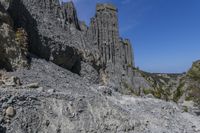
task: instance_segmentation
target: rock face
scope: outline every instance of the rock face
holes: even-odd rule
[[[2,5],[0,4],[0,42],[0,67],[1,69],[12,70],[18,68],[22,66],[26,66],[27,64],[27,54],[26,49],[23,53],[22,47],[19,45],[23,45],[25,46],[27,45],[23,43],[25,42],[19,42],[17,39],[17,35],[15,31],[13,29],[13,22],[11,18],[8,13]],[[18,39],[23,39],[23,37],[19,36]]]
[[[74,5],[72,1],[71,2],[63,3],[62,4],[62,10],[64,11],[62,11],[64,15],[63,17],[65,21],[65,23],[73,24],[74,25],[76,29],[80,30],[79,20],[78,19],[76,10]]]
[[[4,8],[6,11],[9,7],[9,3],[10,4],[9,0],[1,0],[0,2],[1,4]]]
[[[91,20],[91,27],[90,25],[91,34],[93,41],[94,45],[97,45],[102,57],[101,62],[106,65],[109,61],[115,64],[116,60],[116,55],[115,57],[116,49],[117,45],[119,45],[119,32],[117,14],[117,10],[114,6],[106,4],[98,4],[96,7],[96,15]]]
[[[83,67],[89,66],[93,68],[99,79],[98,81],[103,83],[106,85],[115,85],[121,93],[129,93],[134,91],[133,80],[133,73],[132,69],[134,65],[132,50],[130,41],[127,39],[121,39],[119,35],[118,18],[117,14],[118,12],[116,7],[110,4],[97,4],[96,9],[96,15],[91,20],[90,26],[88,27],[82,22],[78,21],[76,10],[73,3],[69,2],[60,4],[58,0],[29,0],[31,1],[23,0],[11,0],[8,11],[14,22],[14,29],[24,28],[28,35],[29,52],[54,63],[84,77],[86,74],[82,75],[81,71],[87,70]],[[94,75],[86,75],[90,78]],[[125,88],[124,84],[127,84]]]
[[[123,92],[127,89],[123,87],[124,82],[125,83],[129,84],[130,88],[131,91],[133,87],[133,78],[132,80],[133,74],[132,69],[134,66],[133,60],[132,49],[130,41],[127,39],[123,40],[119,35],[118,19],[117,12],[118,14],[118,9],[114,6],[110,4],[97,4],[95,17],[91,18],[91,23],[89,29],[88,35],[91,40],[93,40],[93,45],[98,47],[98,49],[100,52],[101,59],[101,63],[104,67],[104,71],[103,71],[102,75],[104,75],[108,78],[103,80],[108,84],[113,83],[118,86],[121,86],[123,89],[119,91]]]
[[[129,65],[130,67],[134,66],[132,52],[131,44],[129,40],[127,39],[125,40],[121,39],[119,35],[118,18],[117,14],[118,12],[117,8],[110,4],[97,4],[96,9],[96,15],[91,20],[90,30],[92,39],[94,45],[97,45],[102,57],[101,62],[101,63],[105,65],[110,62],[114,65],[117,64],[119,57],[122,61],[123,65]]]
[[[29,49],[31,53],[35,54],[40,57],[53,62],[76,73],[79,73],[80,57],[76,46],[80,46],[77,44],[75,44],[75,41],[71,42],[73,37],[69,28],[63,28],[61,25],[61,20],[58,18],[61,13],[60,4],[59,6],[59,1],[55,0],[56,1],[34,1],[36,0],[28,1],[23,1],[17,0],[11,2],[9,10],[8,10],[12,17],[15,23],[14,24],[15,28],[22,27],[26,30],[29,36]],[[81,38],[81,34],[77,32],[77,38]],[[76,35],[76,29],[75,32]]]

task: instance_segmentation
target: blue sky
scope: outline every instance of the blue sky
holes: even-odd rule
[[[119,11],[119,15],[120,35],[125,38],[129,38],[133,44],[135,60],[136,66],[143,70],[151,72],[161,72],[174,73],[187,71],[191,65],[193,61],[200,59],[200,0],[73,0],[78,12],[79,19],[86,21],[87,24],[89,24],[90,19],[95,13],[95,7],[96,3],[101,2],[107,2],[112,3],[118,7]]]

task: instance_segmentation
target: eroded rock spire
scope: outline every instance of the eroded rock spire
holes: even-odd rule
[[[64,17],[65,21],[69,23],[69,24],[73,24],[79,31],[80,29],[79,20],[78,19],[76,10],[74,5],[72,1],[64,3],[62,3],[62,10],[64,14]]]

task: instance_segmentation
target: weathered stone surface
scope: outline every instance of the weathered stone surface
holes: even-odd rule
[[[15,113],[15,109],[11,106],[9,106],[6,110],[5,114],[6,114],[7,117],[14,117]]]
[[[0,66],[1,70],[3,68],[7,70],[12,70],[26,65],[24,64],[28,64],[27,63],[26,55],[24,55],[20,46],[22,43],[16,41],[16,34],[12,27],[13,23],[12,19],[10,17],[7,12],[1,4],[0,5]]]
[[[30,84],[28,84],[21,87],[25,88],[39,88],[39,84],[37,83],[32,83]]]
[[[115,64],[115,47],[120,44],[118,44],[119,38],[119,32],[118,23],[117,10],[113,5],[107,4],[97,4],[96,9],[96,15],[91,20],[90,30],[93,41],[93,45],[97,45],[102,57],[101,59],[101,63],[106,65],[107,62],[110,61]]]
[[[19,78],[14,76],[13,76],[9,78],[4,81],[5,85],[10,86],[20,86],[21,84],[21,82]]]
[[[1,0],[0,3],[4,8],[6,10],[9,8],[10,0]]]
[[[118,12],[117,8],[113,5],[109,4],[97,4],[96,8],[96,12],[95,16],[91,19],[91,23],[87,34],[92,41],[93,39],[93,45],[98,47],[99,52],[100,50],[101,60],[101,64],[102,64],[104,68],[101,72],[101,79],[105,82],[103,83],[109,84],[116,85],[116,87],[121,88],[120,91],[121,92],[127,93],[127,89],[129,89],[128,92],[132,90],[133,91],[134,90],[133,85],[133,74],[132,69],[134,66],[133,60],[132,49],[130,41],[127,39],[124,40],[120,38],[119,34],[118,19],[118,15],[117,17]],[[123,83],[128,84],[128,88],[124,87]]]
[[[144,133],[149,132],[156,133],[160,133],[164,132],[169,133],[176,132],[180,133],[184,132],[195,133],[199,132],[200,119],[188,113],[183,113],[175,103],[167,102],[152,98],[144,98],[122,95],[114,91],[114,88],[95,84],[91,84],[85,79],[50,62],[44,60],[33,58],[30,70],[25,69],[10,73],[10,74],[19,76],[23,83],[29,84],[34,82],[38,82],[44,88],[43,93],[34,89],[28,91],[23,89],[1,89],[0,93],[0,97],[5,97],[0,99],[0,104],[7,103],[11,97],[12,94],[16,94],[11,106],[17,111],[16,115],[10,120],[10,124],[2,123],[0,125],[8,133],[39,132],[56,132],[58,131],[62,133],[71,132],[69,133],[85,132],[92,133],[96,132],[111,133]],[[48,93],[50,89],[54,91],[52,92]],[[2,110],[3,106],[0,106],[0,110]],[[2,115],[0,112],[0,118]]]
[[[19,78],[15,76],[12,76],[10,77],[5,74],[5,72],[0,72],[0,86],[9,87],[14,87],[22,85],[21,84],[21,82]]]
[[[79,24],[76,13],[73,3],[64,3],[60,5],[58,0],[51,1],[51,0],[42,1],[40,0],[32,0],[28,1],[24,0],[13,0],[10,5],[9,12],[14,20],[15,24],[14,23],[15,27],[23,27],[27,32],[29,36],[29,43],[30,41],[29,48],[30,52],[40,57],[53,62],[58,65],[71,71],[80,74],[80,61],[90,62],[96,65],[99,65],[98,60],[99,57],[98,52],[94,52],[95,48],[91,46],[83,34],[80,30]]]
[[[63,3],[62,4],[62,8],[64,15],[65,23],[73,24],[76,28],[76,29],[80,30],[79,20],[78,19],[76,10],[74,5],[72,1],[71,2]]]
[[[1,24],[4,23],[8,24],[8,25],[12,26],[13,23],[12,20],[6,11],[4,7],[4,5],[3,7],[0,3],[0,20]]]
[[[82,62],[81,63],[81,68],[82,68],[80,72],[80,76],[92,83],[99,83],[99,75],[97,70],[95,69],[89,64]]]
[[[77,17],[76,10],[72,2],[63,3],[60,5],[58,0],[50,1],[51,0],[44,1],[32,0],[28,1],[22,0],[16,0],[11,2],[9,9],[9,11],[15,23],[15,27],[23,27],[27,31],[29,38],[29,48],[31,53],[35,54],[40,57],[53,62],[58,65],[71,71],[75,73],[80,74],[83,65],[80,62],[87,63],[94,67],[99,74],[100,81],[105,81],[107,85],[110,84],[114,84],[118,87],[121,92],[126,89],[122,84],[127,83],[130,85],[129,89],[134,90],[133,85],[133,74],[132,69],[134,65],[131,43],[128,39],[120,39],[118,23],[117,8],[110,4],[98,4],[96,7],[96,15],[91,20],[91,24],[88,28],[84,23],[79,21]],[[106,75],[107,79],[106,79],[101,75]]]

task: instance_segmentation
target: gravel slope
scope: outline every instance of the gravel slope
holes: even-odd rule
[[[0,131],[3,133],[76,133],[84,133],[200,133],[200,118],[181,111],[177,105],[173,103],[165,102],[161,100],[122,95],[112,90],[115,89],[95,84],[90,84],[89,81],[85,80],[78,75],[57,66],[44,60],[33,58],[30,70],[23,69],[9,74],[18,76],[20,78],[23,85],[18,87],[0,87],[0,115],[1,120]],[[11,117],[7,117],[6,111],[9,107],[13,107],[16,113]],[[30,88],[25,85],[38,82],[39,86],[35,88]]]

